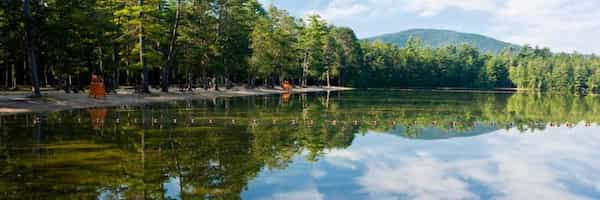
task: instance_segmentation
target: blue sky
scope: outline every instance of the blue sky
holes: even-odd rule
[[[354,29],[360,38],[395,32],[413,28],[427,28],[446,29],[486,35],[502,40],[518,44],[529,44],[549,47],[555,51],[590,53],[600,54],[600,0],[259,0],[265,5],[274,4],[278,7],[286,9],[293,15],[301,17],[314,13],[320,15],[330,23],[340,26],[346,26]]]

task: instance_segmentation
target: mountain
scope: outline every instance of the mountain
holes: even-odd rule
[[[476,34],[464,33],[449,30],[427,29],[412,29],[396,33],[386,34],[366,39],[369,41],[374,41],[378,40],[404,47],[407,41],[411,37],[419,37],[425,46],[437,48],[452,44],[456,45],[465,44],[469,44],[475,46],[483,52],[487,52],[498,53],[506,47],[511,47],[519,48],[519,46],[514,44],[509,43],[485,36]]]
[[[406,127],[402,126],[397,126],[389,132],[389,134],[396,135],[402,137],[411,139],[424,140],[436,140],[453,138],[466,137],[472,137],[485,134],[491,133],[498,130],[499,128],[492,126],[478,126],[468,130],[444,130],[439,128],[431,127],[426,127],[420,128],[413,133],[417,134],[411,134],[407,133]]]

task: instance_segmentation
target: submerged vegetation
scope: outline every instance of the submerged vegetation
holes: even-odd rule
[[[148,86],[161,86],[163,91],[168,91],[170,85],[177,84],[181,87],[228,88],[235,84],[275,86],[288,79],[297,85],[337,85],[357,87],[417,87],[518,88],[583,93],[600,90],[600,58],[592,55],[553,53],[548,49],[528,47],[514,48],[510,47],[496,54],[481,52],[472,45],[450,45],[437,48],[426,47],[416,38],[409,39],[403,48],[377,41],[359,41],[351,29],[333,26],[316,15],[301,19],[291,16],[285,11],[272,6],[265,9],[257,0],[126,0],[46,1],[31,0],[27,1],[0,1],[0,65],[4,74],[0,78],[5,88],[14,88],[18,85],[51,85],[79,89],[86,85],[91,73],[103,74],[108,88],[116,88],[123,84],[140,86],[143,92],[148,92]]]

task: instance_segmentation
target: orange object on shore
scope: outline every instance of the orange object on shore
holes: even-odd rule
[[[288,90],[286,91],[291,92],[292,88],[292,85],[288,82],[290,81],[285,80],[287,81],[284,81],[283,86],[282,86],[284,90]]]
[[[98,99],[106,96],[106,92],[102,78],[100,78],[96,75],[92,75],[91,82],[89,86],[89,97],[92,97]]]

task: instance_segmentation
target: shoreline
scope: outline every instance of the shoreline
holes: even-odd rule
[[[116,95],[114,94],[108,95],[102,99],[97,99],[89,98],[86,93],[72,94],[67,94],[62,91],[49,91],[43,92],[43,98],[30,98],[30,92],[0,92],[0,115],[10,115],[22,113],[30,113],[55,112],[69,110],[102,107],[113,107],[123,105],[134,105],[158,103],[162,103],[172,101],[197,100],[201,100],[217,98],[224,98],[283,94],[287,91],[278,88],[270,89],[262,88],[248,89],[241,87],[236,87],[226,90],[217,91],[198,89],[192,92],[179,92],[177,88],[171,88],[170,93],[163,93],[158,90],[151,90],[152,93],[147,95],[133,94],[133,90],[129,89],[119,89]],[[292,93],[307,93],[333,91],[342,91],[353,90],[353,88],[341,87],[308,87],[306,88],[294,88]]]

